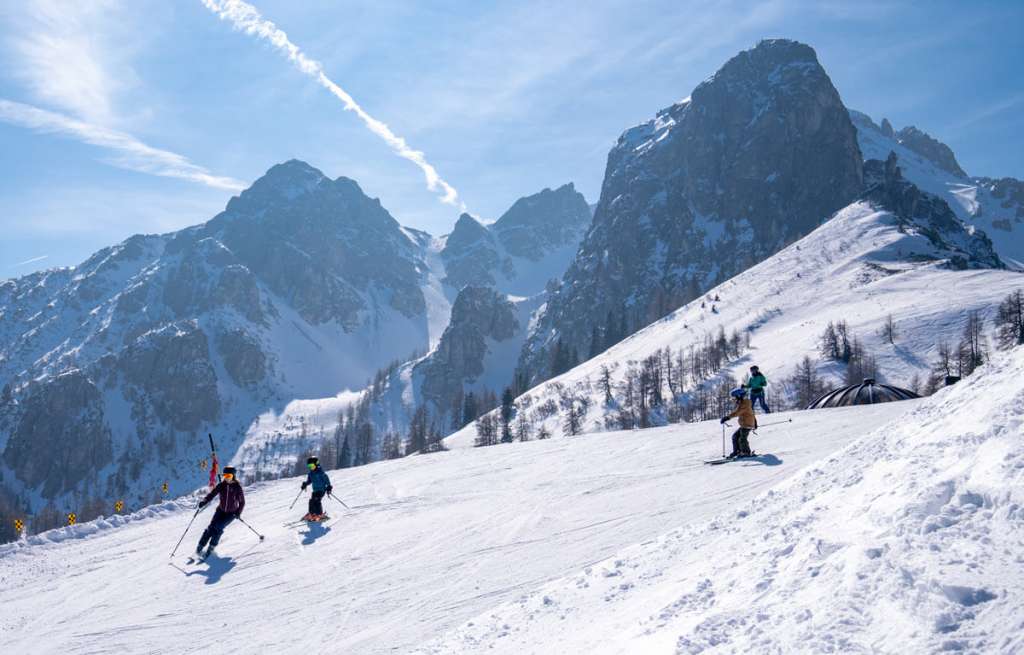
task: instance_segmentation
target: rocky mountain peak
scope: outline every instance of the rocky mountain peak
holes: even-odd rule
[[[457,220],[455,225],[446,242],[446,247],[450,247],[456,250],[460,250],[470,246],[481,240],[490,240],[490,234],[486,227],[471,215],[467,213],[462,213]]]
[[[552,296],[523,356],[522,368],[535,376],[545,367],[546,351],[558,339],[584,353],[593,350],[591,342],[607,343],[611,336],[601,336],[601,329],[628,324],[629,332],[654,321],[717,283],[764,259],[788,243],[809,233],[823,220],[855,198],[862,190],[862,158],[849,114],[811,47],[793,40],[766,40],[728,60],[716,73],[696,87],[689,98],[657,113],[652,120],[624,132],[610,153],[600,199],[591,226],[558,292]]]
[[[967,174],[959,165],[951,148],[923,131],[913,126],[906,126],[894,135],[902,145],[928,159],[941,169],[957,176],[966,178]]]
[[[571,182],[552,190],[547,188],[536,194],[518,199],[496,222],[493,227],[507,252],[515,256],[535,260],[540,259],[549,248],[577,242],[583,232],[590,223],[591,213],[583,195],[576,191]]]

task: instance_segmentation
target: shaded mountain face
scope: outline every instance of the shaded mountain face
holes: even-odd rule
[[[422,377],[421,393],[424,400],[432,403],[432,411],[438,413],[447,409],[452,398],[463,389],[464,383],[477,379],[485,373],[484,366],[490,343],[512,340],[521,329],[514,305],[503,295],[490,288],[477,286],[467,286],[460,291],[452,307],[451,321],[442,336],[437,348],[414,367],[415,374]]]
[[[422,250],[376,200],[366,197],[355,182],[344,177],[333,181],[305,163],[293,160],[272,168],[208,223],[167,235],[137,236],[99,252],[78,267],[44,272],[0,283],[0,466],[5,489],[34,503],[70,495],[86,498],[156,488],[155,480],[169,480],[175,494],[200,484],[201,473],[182,475],[175,471],[193,471],[207,430],[218,434],[225,457],[235,451],[255,416],[291,398],[332,396],[345,387],[358,388],[375,369],[428,343]]]
[[[697,87],[690,98],[660,112],[653,120],[624,132],[609,155],[604,182],[592,224],[559,289],[553,292],[521,359],[521,366],[535,382],[549,374],[547,358],[557,339],[582,353],[596,351],[690,300],[716,283],[746,269],[809,232],[832,213],[850,202],[862,189],[862,160],[853,126],[839,96],[810,47],[790,40],[765,41],[731,59],[711,78]]]
[[[456,289],[469,285],[490,285],[517,295],[532,295],[541,291],[549,278],[557,278],[563,274],[591,220],[591,213],[584,197],[569,183],[554,190],[548,189],[516,201],[495,223],[485,226],[468,214],[461,214],[441,253],[446,269],[446,283]]]

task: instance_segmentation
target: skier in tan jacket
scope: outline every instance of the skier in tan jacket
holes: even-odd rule
[[[758,427],[751,400],[747,396],[747,390],[741,387],[733,390],[731,394],[736,400],[736,407],[733,412],[722,418],[720,422],[724,425],[730,418],[737,417],[739,422],[739,427],[732,435],[733,450],[728,458],[747,457],[755,456],[750,448],[748,440],[749,433]]]

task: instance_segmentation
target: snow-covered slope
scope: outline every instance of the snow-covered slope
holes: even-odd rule
[[[480,615],[419,653],[446,653],[923,653],[956,652],[1007,654],[1024,652],[1024,452],[1020,447],[1024,421],[1024,349],[1018,348],[982,371],[922,402],[917,408],[777,486],[707,522],[696,523],[632,547]],[[800,416],[825,420],[829,409]]]
[[[625,379],[630,363],[637,363],[670,346],[674,351],[701,346],[720,331],[750,333],[752,348],[726,364],[715,380],[730,376],[741,380],[750,364],[758,364],[770,380],[769,392],[783,396],[782,379],[791,375],[803,356],[817,357],[819,338],[828,322],[843,320],[877,360],[881,379],[905,387],[915,374],[927,378],[940,342],[957,343],[967,311],[977,310],[990,319],[999,301],[1024,283],[1019,273],[988,269],[956,271],[942,264],[955,253],[937,248],[929,238],[885,209],[865,200],[850,205],[803,239],[572,370],[534,388],[516,402],[521,411],[526,412],[535,434],[543,424],[550,433],[561,434],[566,396],[586,398],[585,431],[600,430],[615,416],[625,391]],[[613,406],[606,405],[598,383],[603,366],[609,368],[617,399]],[[816,369],[832,385],[842,380],[842,366],[831,362],[819,362]],[[472,424],[445,440],[452,447],[472,445],[476,431]],[[890,345],[878,332],[890,313],[898,325],[899,337]],[[691,386],[680,393],[679,402],[686,404],[695,389]]]
[[[868,431],[913,409],[915,402],[793,414],[790,428],[764,428],[754,445],[773,456],[722,467],[703,466],[702,459],[720,454],[721,429],[716,422],[432,454],[331,472],[334,490],[352,509],[327,501],[335,521],[323,527],[285,528],[283,523],[302,514],[304,499],[291,511],[287,508],[299,490],[297,478],[249,486],[244,519],[267,537],[262,543],[242,524],[229,525],[215,559],[204,565],[185,565],[185,556],[210,518],[209,509],[198,517],[175,559],[167,558],[193,514],[187,502],[166,504],[135,514],[57,530],[0,548],[0,642],[5,653],[207,653],[227,648],[238,653],[406,653],[477,615],[606,558],[632,544],[656,539],[670,527],[701,523],[748,501]]]

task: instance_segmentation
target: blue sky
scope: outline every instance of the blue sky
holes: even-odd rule
[[[275,163],[295,157],[308,161],[330,176],[351,176],[404,224],[442,235],[452,226],[461,206],[486,219],[495,219],[518,197],[573,180],[591,203],[598,198],[608,150],[622,131],[686,95],[732,55],[766,37],[790,37],[812,44],[847,105],[899,126],[914,124],[950,145],[969,174],[1024,178],[1023,2],[819,2],[788,0],[755,3],[658,1],[602,2],[349,2],[265,0],[251,3],[367,113],[422,155],[420,165],[401,155],[342,102],[262,37],[236,30],[197,0],[168,3],[156,0],[75,2],[2,0],[0,9],[0,279],[82,261],[89,253],[139,232],[163,232],[204,221],[218,212],[239,186],[248,184]],[[428,189],[422,165],[429,165],[459,196],[447,204],[443,185]]]

